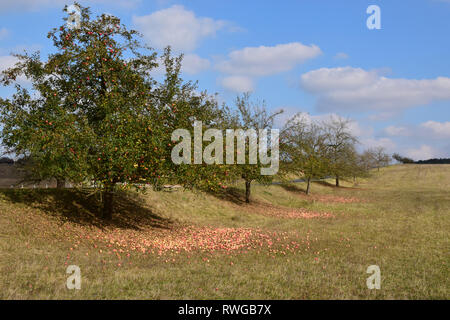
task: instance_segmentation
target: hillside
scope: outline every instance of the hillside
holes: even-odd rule
[[[95,216],[99,201],[93,196],[67,189],[62,191],[49,190],[3,189],[0,195],[0,299],[143,299],[389,299],[446,299],[450,292],[449,274],[450,190],[450,165],[395,165],[374,173],[372,177],[355,185],[349,182],[339,189],[326,182],[313,183],[310,197],[304,194],[305,184],[257,186],[252,190],[253,204],[244,204],[242,185],[232,188],[225,194],[211,194],[187,191],[159,192],[148,191],[143,197],[132,194],[122,195],[116,203],[114,220],[107,225]],[[68,290],[65,286],[67,265],[80,265],[82,276],[82,290]],[[366,268],[371,265],[379,265],[382,281],[380,290],[368,290]]]

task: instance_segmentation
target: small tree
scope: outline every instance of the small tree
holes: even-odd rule
[[[380,146],[380,147],[368,149],[364,153],[365,156],[370,163],[371,168],[377,168],[379,172],[381,167],[384,167],[390,164],[390,156],[386,153],[384,148]]]
[[[285,125],[282,131],[281,138],[281,143],[284,162],[284,166],[283,171],[288,173],[292,172],[305,177],[307,183],[306,194],[309,194],[310,188],[311,180],[315,178],[320,178],[324,176],[328,167],[326,136],[324,131],[320,124],[308,120],[300,113],[290,118]]]
[[[237,114],[234,115],[234,119],[232,122],[234,125],[234,129],[238,129],[243,130],[239,133],[243,135],[245,145],[245,164],[238,164],[233,167],[234,174],[244,179],[245,185],[245,199],[246,203],[250,203],[251,189],[251,185],[253,181],[258,181],[259,183],[268,184],[273,180],[273,175],[261,175],[261,169],[265,166],[261,161],[260,157],[258,156],[254,164],[250,164],[250,142],[251,138],[261,143],[260,129],[272,129],[275,118],[284,111],[282,110],[270,114],[267,110],[265,102],[261,101],[255,102],[250,100],[250,93],[246,93],[236,98]],[[236,150],[235,158],[239,156]]]
[[[349,158],[349,162],[353,162],[352,174],[354,183],[356,183],[358,177],[369,177],[370,175],[370,171],[372,163],[372,158],[367,156],[366,152],[360,153],[357,152],[355,148],[354,147],[352,154]]]
[[[202,138],[205,131],[210,128],[223,130],[232,126],[234,117],[226,106],[219,106],[214,96],[210,96],[205,91],[198,93],[197,88],[197,83],[183,82],[180,75],[183,56],[172,58],[170,48],[166,48],[163,57],[166,72],[164,82],[157,87],[153,94],[159,121],[158,125],[161,129],[164,139],[171,136],[176,129],[183,129],[189,132],[191,138],[195,132],[194,123],[199,120],[202,124]],[[171,139],[162,145],[161,150],[165,151],[163,166],[160,181],[155,183],[166,182],[182,184],[186,188],[196,188],[204,190],[215,191],[226,187],[226,183],[233,179],[229,166],[222,163],[210,165],[204,162],[196,164],[194,160],[195,147],[191,146],[190,152],[191,156],[189,163],[175,164],[170,160],[173,146],[177,143]]]
[[[340,186],[340,178],[351,177],[354,165],[355,144],[357,143],[356,137],[352,135],[349,129],[350,120],[348,120],[337,117],[333,117],[324,123],[324,129],[326,133],[327,157],[329,161],[329,165],[328,170],[329,174],[335,177],[336,186]]]
[[[366,150],[360,154],[359,159],[360,166],[366,171],[368,171],[376,167],[376,165],[374,155],[370,148]]]
[[[405,164],[409,164],[414,163],[414,160],[407,157],[404,157],[398,154],[399,153],[394,153],[392,156],[393,159],[401,163]]]

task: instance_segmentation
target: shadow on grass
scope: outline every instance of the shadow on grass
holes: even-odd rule
[[[335,183],[331,183],[326,181],[319,181],[315,182],[323,186],[336,189],[339,188],[346,188],[341,186],[336,186]]]
[[[281,184],[280,186],[285,190],[291,192],[298,193],[302,193],[306,195],[306,189],[298,186],[299,185],[287,184]]]
[[[315,181],[315,183],[320,184],[320,185],[334,189],[338,189],[355,190],[362,190],[363,188],[352,187],[348,186],[344,186],[342,185],[338,186],[337,187],[335,183],[331,183],[326,181]],[[349,182],[348,180],[340,180],[342,181]]]
[[[262,201],[251,194],[249,203],[246,202],[245,195],[245,191],[236,187],[229,187],[225,190],[215,191],[205,190],[205,192],[215,197],[219,200],[226,201],[248,209],[255,207],[268,205],[263,201]],[[252,185],[252,193],[254,189]]]
[[[102,206],[101,202],[98,195],[89,195],[90,190],[60,189],[0,189],[0,194],[13,203],[19,203],[34,208],[39,209],[46,213],[59,218],[63,218],[74,223],[82,225],[92,225],[101,228],[108,227],[113,227],[139,230],[146,227],[169,229],[172,223],[169,219],[163,218],[152,212],[150,208],[146,207],[144,200],[138,196],[123,192],[116,192],[114,199],[114,212],[112,221],[106,221],[99,218]]]
[[[236,187],[229,187],[225,190],[215,191],[208,190],[204,190],[209,194],[221,200],[231,202],[235,204],[242,205],[246,204],[245,200],[245,196],[243,191]]]

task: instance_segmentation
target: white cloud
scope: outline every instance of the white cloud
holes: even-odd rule
[[[283,113],[279,115],[275,118],[274,125],[275,127],[279,128],[283,127],[288,120],[293,116],[299,112],[301,112],[301,108],[297,107],[289,106],[284,106],[273,109],[273,111],[278,111],[282,109]]]
[[[339,68],[323,68],[311,71],[302,75],[301,80],[301,84],[304,89],[318,96],[317,107],[321,110],[332,110],[336,109],[359,110],[387,110],[392,111],[416,106],[428,104],[434,101],[439,101],[450,100],[450,78],[440,77],[433,79],[416,80],[414,79],[390,79],[380,75],[375,71],[367,71],[359,68],[345,67]]]
[[[383,112],[378,112],[374,114],[369,115],[368,118],[369,120],[376,121],[385,121],[393,118],[399,115],[400,112],[398,111],[381,111]]]
[[[283,109],[284,113],[279,116],[279,119],[277,119],[277,126],[282,127],[293,115],[299,114],[307,123],[314,122],[320,123],[323,122],[327,122],[334,119],[338,119],[348,121],[348,128],[349,132],[360,140],[363,139],[367,139],[372,137],[374,131],[372,127],[370,126],[360,124],[357,120],[345,118],[335,113],[330,113],[318,115],[312,115],[308,113],[299,111],[298,108],[288,107],[281,107],[276,110]]]
[[[15,66],[15,64],[19,61],[16,57],[12,56],[0,56],[0,73],[5,70]],[[29,84],[30,82],[23,74],[16,79],[19,84],[24,85]]]
[[[253,81],[251,78],[245,76],[241,76],[237,75],[239,76],[231,76],[223,78],[220,82],[223,87],[228,90],[239,93],[247,92],[251,92],[254,88]]]
[[[193,75],[209,69],[210,65],[210,60],[202,58],[195,54],[186,54],[183,58],[181,65],[181,72]],[[153,76],[156,77],[164,76],[166,73],[163,56],[159,56],[156,61],[158,63],[158,67],[154,68],[152,71]]]
[[[4,28],[1,28],[0,31],[0,40],[5,39],[7,36],[8,38],[9,33],[8,29]]]
[[[437,158],[442,157],[442,153],[434,148],[428,145],[422,145],[418,148],[413,148],[407,149],[405,153],[407,157],[409,157],[416,161],[419,160],[424,160],[432,158]]]
[[[408,128],[404,127],[389,126],[384,129],[385,133],[389,135],[390,136],[410,136],[411,134],[410,130]]]
[[[417,160],[421,160],[438,157],[449,157],[450,147],[445,145],[449,141],[450,135],[450,122],[427,121],[418,125],[398,126],[390,126],[381,131],[396,140],[398,147],[389,151],[393,152],[397,152]]]
[[[349,55],[343,52],[341,52],[337,53],[334,57],[334,59],[339,60],[348,59],[349,57]]]
[[[441,138],[450,138],[450,121],[444,122],[430,121],[428,121],[423,123],[419,126],[421,127],[432,133],[434,137]]]
[[[206,18],[196,17],[194,12],[187,10],[182,5],[174,5],[172,7],[158,11],[146,16],[133,16],[133,23],[140,29],[144,36],[149,42],[150,46],[161,48],[171,45],[174,50],[191,51],[195,49],[204,38],[215,36],[216,32],[226,26],[226,21],[217,21],[210,18]]]
[[[294,43],[280,44],[271,47],[267,46],[249,47],[239,50],[235,50],[228,54],[228,59],[217,63],[216,67],[219,71],[230,74],[250,76],[264,76],[271,75],[290,70],[298,64],[300,64],[321,54],[320,48],[315,45],[308,46],[297,42]]]
[[[15,57],[13,56],[0,56],[0,71],[4,71],[4,70],[9,68],[15,65],[18,61],[19,60]]]
[[[347,121],[348,121],[348,129],[350,133],[360,140],[365,138],[370,137],[373,135],[373,128],[369,126],[365,125],[361,125],[357,120],[345,118],[335,113],[329,113],[327,114],[311,116],[310,116],[312,120],[327,122],[331,120],[336,119]]]
[[[210,61],[207,59],[202,58],[195,54],[188,54],[184,56],[182,64],[182,71],[187,73],[190,74],[196,74],[205,70],[209,69],[210,65]]]
[[[347,67],[341,67],[337,68],[323,68],[311,71],[304,74],[301,76],[302,86],[308,91],[316,93],[352,90],[366,87],[376,82],[377,78],[376,72],[368,72],[362,69]]]
[[[448,143],[450,136],[450,121],[444,122],[433,121],[429,120],[418,125],[398,126],[400,127],[390,126],[384,129],[383,132],[390,135],[398,141],[398,150],[394,150],[415,160],[423,160],[431,158],[450,157],[450,149]]]
[[[228,89],[239,92],[247,91],[241,89],[245,88],[253,90],[254,77],[267,76],[291,70],[295,66],[315,57],[321,53],[321,49],[314,45],[308,46],[295,42],[296,43],[281,44],[270,47],[266,46],[252,47],[247,47],[243,49],[233,51],[229,53],[227,59],[218,62],[215,67],[218,71],[232,75],[221,80],[222,85]]]
[[[361,139],[360,140],[361,145],[366,149],[367,148],[372,148],[381,147],[385,148],[386,152],[391,153],[395,152],[397,147],[397,145],[392,139],[384,137],[378,138],[373,137],[370,137]]]
[[[450,138],[450,121],[445,122],[431,121],[432,120],[419,124],[421,125],[397,126],[389,126],[384,129],[384,133],[392,137],[412,137],[415,139],[420,139],[426,141],[432,141],[438,139],[446,139]]]

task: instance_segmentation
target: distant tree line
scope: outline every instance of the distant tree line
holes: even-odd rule
[[[422,160],[417,161],[414,163],[421,164],[450,164],[450,158],[438,158],[440,159],[432,158],[434,159]]]
[[[434,158],[426,160],[422,160],[414,161],[414,160],[407,157],[400,156],[398,153],[394,153],[392,157],[395,160],[401,163],[406,164],[450,164],[450,158]]]

